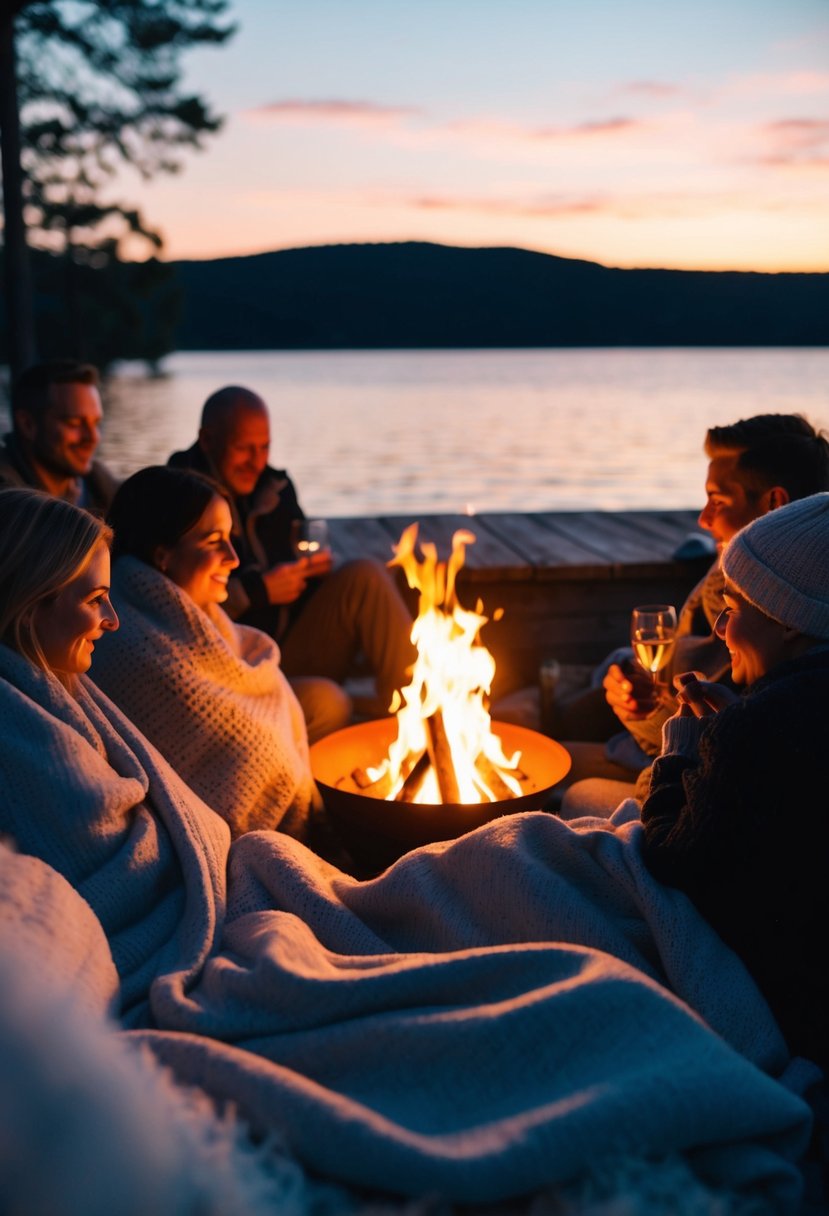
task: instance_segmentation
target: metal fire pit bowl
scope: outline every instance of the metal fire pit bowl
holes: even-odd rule
[[[568,772],[571,762],[569,754],[559,743],[530,729],[511,724],[492,722],[492,732],[500,738],[506,756],[520,750],[519,768],[528,778],[521,783],[525,793],[514,798],[477,804],[422,804],[381,800],[362,791],[351,776],[354,770],[378,766],[397,734],[397,721],[391,717],[350,726],[318,740],[310,749],[311,769],[326,808],[354,856],[365,864],[369,872],[376,872],[416,846],[455,838],[502,815],[541,808],[554,787]]]

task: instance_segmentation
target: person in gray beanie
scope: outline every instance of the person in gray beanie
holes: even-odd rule
[[[829,493],[821,493],[792,503],[781,509],[773,519],[768,516],[761,517],[740,531],[725,549],[721,564],[726,580],[747,601],[772,619],[797,631],[806,638],[829,639],[829,597],[826,590],[829,577]]]
[[[715,626],[730,653],[734,683],[743,686],[740,694],[688,672],[675,678],[680,709],[663,725],[663,751],[652,767],[650,790],[642,808],[647,864],[657,878],[686,892],[709,922],[744,961],[775,1014],[792,1053],[816,1061],[829,1076],[829,972],[825,965],[826,928],[829,923],[829,819],[825,796],[829,732],[829,493],[820,493],[784,506],[750,523],[729,542],[722,556],[725,607]]]

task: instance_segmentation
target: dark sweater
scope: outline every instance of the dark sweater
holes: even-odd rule
[[[829,812],[826,771],[829,748],[829,647],[821,647],[792,662],[783,663],[750,688],[739,702],[706,721],[700,729],[698,749],[681,746],[683,721],[666,724],[666,753],[654,762],[650,793],[642,807],[647,865],[659,880],[685,891],[708,921],[745,962],[776,1015],[792,1052],[813,1059],[829,1070],[829,973],[826,944],[829,929]]]

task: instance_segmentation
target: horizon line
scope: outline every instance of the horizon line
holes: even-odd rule
[[[353,247],[388,247],[404,245],[418,245],[457,250],[481,251],[488,250],[506,250],[576,262],[584,262],[610,270],[669,271],[690,273],[774,274],[829,274],[829,262],[822,268],[809,269],[782,269],[740,268],[730,265],[705,267],[671,264],[622,266],[582,254],[566,254],[525,246],[499,243],[470,245],[415,238],[403,238],[391,240],[327,240],[298,245],[287,245],[253,251],[167,257],[161,256],[155,259],[165,264],[188,262],[208,262],[254,258],[278,253],[297,252],[313,249],[327,249]],[[152,260],[148,258],[134,261]]]

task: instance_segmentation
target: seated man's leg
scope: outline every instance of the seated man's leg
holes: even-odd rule
[[[346,679],[358,654],[364,654],[377,683],[378,695],[384,707],[389,703],[393,690],[409,683],[409,670],[417,655],[410,639],[412,617],[389,572],[381,563],[367,559],[348,561],[330,573],[305,606],[281,642],[282,666],[288,677],[312,675],[325,676],[340,683]]]
[[[330,679],[298,676],[289,678],[289,682],[301,707],[305,721],[309,744],[348,725],[351,721],[353,708],[351,698],[341,686]]]
[[[620,720],[608,704],[603,687],[599,686],[581,690],[566,698],[557,699],[554,708],[553,733],[555,738],[594,742],[604,742],[620,729]]]
[[[636,798],[636,785],[632,782],[603,778],[588,778],[576,782],[568,787],[565,791],[558,814],[561,819],[568,820],[586,816],[609,818],[621,802],[628,798]]]
[[[560,815],[562,807],[568,789],[577,783],[590,779],[600,779],[607,782],[630,784],[629,795],[633,796],[639,772],[615,762],[608,758],[604,744],[561,740],[562,745],[570,755],[571,767],[567,774],[554,788],[544,808]],[[615,809],[615,803],[609,810]]]

